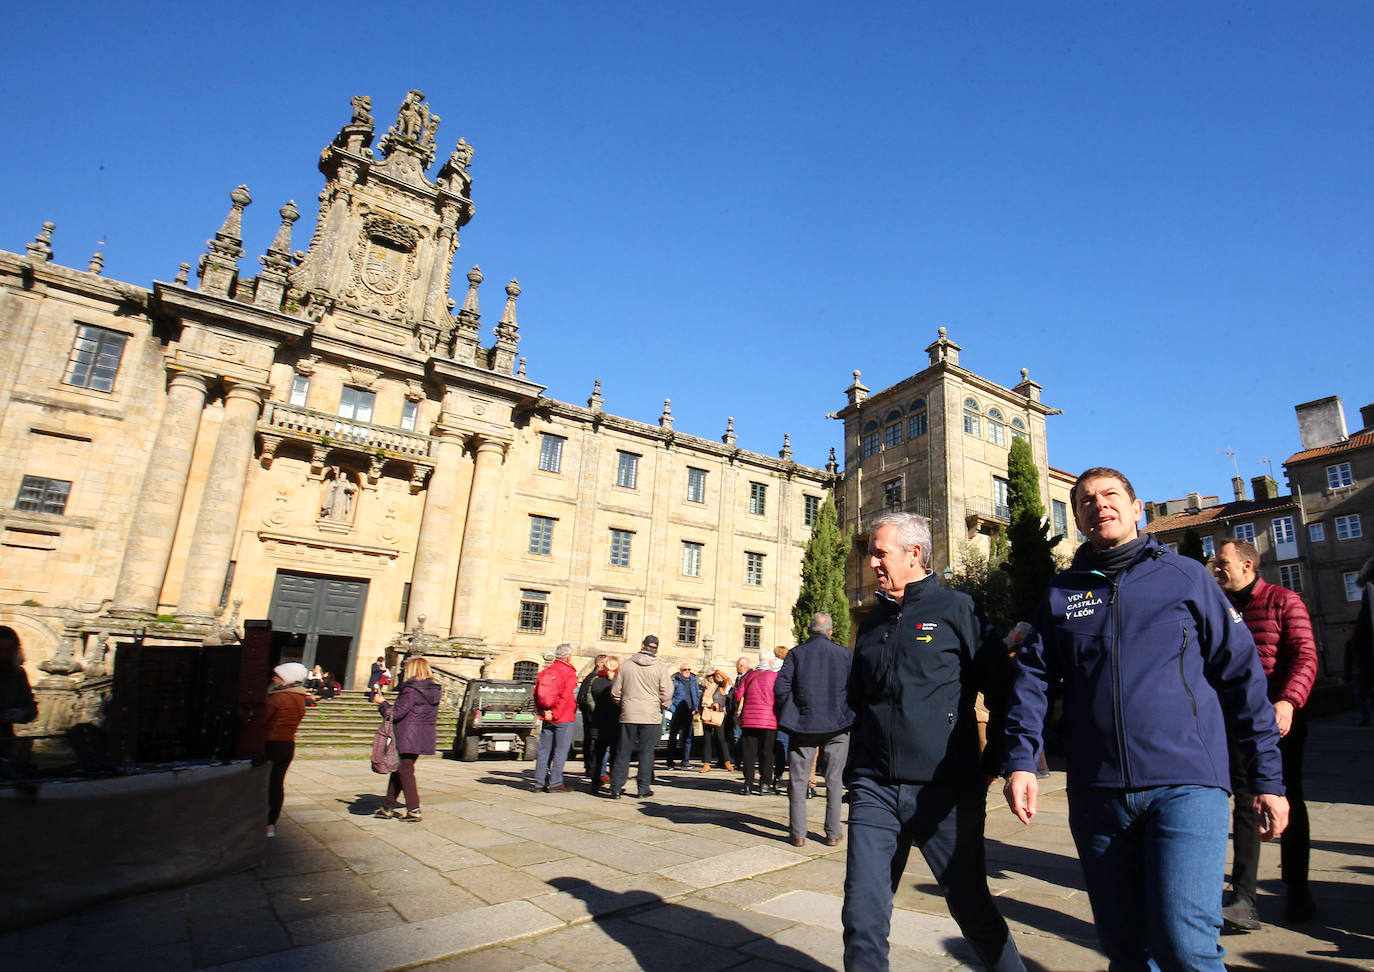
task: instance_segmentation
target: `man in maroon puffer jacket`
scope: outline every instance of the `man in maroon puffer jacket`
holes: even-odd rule
[[[1225,541],[1213,560],[1213,572],[1232,604],[1241,614],[1254,639],[1268,682],[1268,694],[1279,728],[1284,782],[1289,803],[1289,824],[1282,836],[1281,873],[1287,888],[1286,921],[1307,921],[1314,916],[1314,904],[1308,886],[1310,831],[1302,784],[1302,761],[1307,729],[1303,711],[1317,671],[1317,655],[1308,612],[1298,593],[1266,582],[1256,574],[1259,557],[1255,546],[1246,540]],[[1231,892],[1222,911],[1226,927],[1240,932],[1261,928],[1254,899],[1260,840],[1243,771],[1234,748],[1231,755],[1235,807],[1233,815],[1234,855]]]

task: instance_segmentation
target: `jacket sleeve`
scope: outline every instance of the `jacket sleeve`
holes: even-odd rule
[[[788,653],[775,680],[774,689],[774,713],[780,715],[790,699],[795,668],[794,660],[795,650]]]
[[[1309,615],[1304,603],[1296,593],[1283,588],[1280,603],[1281,638],[1275,663],[1273,682],[1276,688],[1274,701],[1287,700],[1296,708],[1304,707],[1308,698],[1317,672],[1317,653]]]
[[[611,686],[611,696],[617,707],[621,704],[622,698],[624,675],[624,668],[623,666],[617,670]]]
[[[659,696],[660,694],[661,708],[666,710],[671,706],[673,695],[673,685],[672,676],[667,666],[663,665],[660,677]]]
[[[399,693],[395,703],[390,707],[393,723],[400,723],[415,707],[418,694],[411,686],[404,685]]]
[[[1004,735],[1005,754],[1002,765],[1004,775],[1017,771],[1035,772],[1043,743],[1044,721],[1047,713],[1049,688],[1055,676],[1053,645],[1055,634],[1048,595],[1041,602],[1034,631],[1022,644],[1015,657],[1015,671],[1008,698]]]

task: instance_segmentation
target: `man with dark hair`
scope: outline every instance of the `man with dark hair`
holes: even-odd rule
[[[877,578],[879,600],[859,624],[846,698],[855,716],[845,777],[850,792],[849,838],[842,914],[845,970],[887,970],[892,902],[914,843],[920,850],[946,897],[949,910],[984,967],[995,972],[1023,972],[1024,967],[1008,928],[989,892],[985,868],[984,835],[987,771],[980,767],[974,697],[978,689],[974,656],[980,640],[972,599],[942,586],[930,570],[931,532],[926,518],[908,512],[880,516],[869,525],[869,563]]]
[[[1240,611],[1255,643],[1267,679],[1268,697],[1272,704],[1280,738],[1283,780],[1289,805],[1289,823],[1281,839],[1281,872],[1287,891],[1285,918],[1291,922],[1311,920],[1315,910],[1307,879],[1310,850],[1309,820],[1303,796],[1302,758],[1308,729],[1303,711],[1317,671],[1317,653],[1306,605],[1295,592],[1265,581],[1255,573],[1260,559],[1254,544],[1244,540],[1226,540],[1214,556],[1212,571],[1231,604]],[[1230,759],[1234,797],[1232,891],[1221,912],[1225,925],[1233,930],[1247,931],[1260,929],[1255,895],[1260,842],[1251,792],[1247,784],[1241,754],[1233,747]]]
[[[611,687],[611,697],[620,708],[620,734],[611,770],[610,799],[618,799],[627,780],[632,753],[638,758],[637,794],[641,799],[652,795],[654,746],[661,733],[663,711],[669,707],[673,692],[672,675],[667,665],[658,658],[659,639],[652,634],[643,639],[640,651],[619,668]]]
[[[1274,713],[1265,696],[1264,678],[1249,630],[1198,561],[1174,554],[1137,530],[1143,507],[1126,477],[1117,470],[1097,466],[1080,475],[1071,493],[1077,527],[1087,537],[1069,569],[1055,576],[1039,611],[1035,633],[1017,653],[1018,670],[1007,717],[1006,799],[1013,813],[1025,824],[1037,813],[1037,766],[1050,685],[1062,681],[1066,728],[1069,822],[1082,865],[1099,939],[1112,968],[1223,972],[1220,932],[1229,809],[1228,734],[1242,754],[1264,839],[1279,835],[1287,822]]]

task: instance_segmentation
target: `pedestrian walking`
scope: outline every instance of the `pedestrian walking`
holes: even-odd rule
[[[309,673],[304,665],[292,661],[276,666],[268,692],[265,711],[266,725],[264,755],[271,764],[269,779],[266,836],[276,837],[276,827],[284,802],[284,781],[294,756],[296,731],[303,718],[307,703],[308,693],[303,683]]]
[[[570,661],[572,646],[566,643],[556,646],[554,661],[540,672],[536,680],[534,695],[536,710],[542,724],[538,744],[534,781],[534,790],[542,792],[567,792],[571,789],[563,782],[564,765],[572,742],[576,703],[577,675]]]
[[[437,710],[442,697],[442,688],[434,679],[428,661],[419,655],[405,660],[402,672],[403,680],[394,703],[385,701],[380,687],[375,687],[372,699],[383,716],[391,715],[396,746],[400,762],[398,770],[390,774],[387,791],[381,806],[374,815],[380,817],[394,817],[411,822],[423,820],[416,777],[416,765],[419,755],[435,754]],[[398,801],[404,795],[406,809],[403,814],[397,810]]]

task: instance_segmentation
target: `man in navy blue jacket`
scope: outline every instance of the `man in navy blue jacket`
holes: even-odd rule
[[[1070,495],[1078,528],[1087,538],[1069,569],[1054,577],[1039,613],[1036,633],[1022,645],[1007,718],[1006,798],[1013,813],[1025,824],[1037,813],[1037,768],[1050,683],[1063,680],[1070,826],[1080,857],[1100,942],[1112,968],[1224,972],[1218,941],[1229,824],[1228,733],[1242,756],[1265,840],[1281,834],[1287,820],[1275,719],[1251,633],[1200,563],[1172,552],[1137,531],[1142,506],[1123,473],[1097,466],[1080,475]]]
[[[978,687],[975,654],[980,642],[973,603],[967,595],[943,587],[929,569],[932,534],[927,519],[911,513],[881,515],[869,525],[869,561],[878,583],[878,602],[862,619],[856,641],[846,699],[855,716],[845,777],[851,799],[843,913],[845,970],[886,971],[892,902],[914,843],[945,894],[950,912],[986,969],[996,972],[1025,972],[1016,945],[989,892],[985,868],[984,841],[986,790],[990,777],[980,765],[974,700]]]
[[[823,759],[827,802],[825,826],[825,844],[836,847],[842,836],[843,774],[849,747],[849,730],[854,718],[845,696],[853,656],[847,647],[833,642],[833,620],[827,612],[817,612],[809,623],[809,639],[788,652],[774,686],[775,709],[780,727],[788,732],[789,814],[790,842],[795,846],[804,846],[807,830],[806,800],[812,766],[818,758]]]

